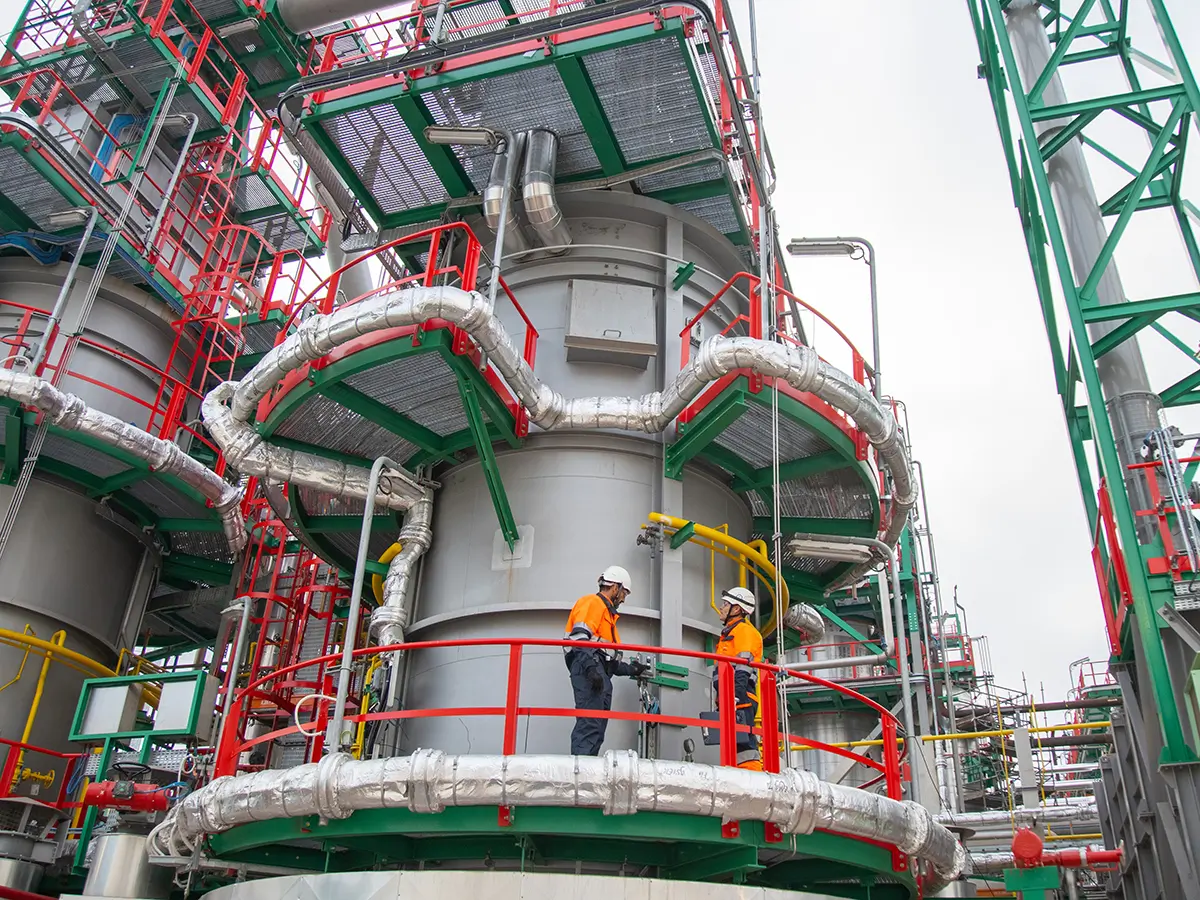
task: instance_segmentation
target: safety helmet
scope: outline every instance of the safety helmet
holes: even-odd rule
[[[632,593],[632,583],[631,578],[627,570],[623,567],[614,565],[606,568],[600,576],[599,581],[601,585],[616,584],[622,587],[628,593]]]
[[[753,613],[756,606],[755,598],[752,592],[746,588],[738,586],[725,590],[720,597],[725,601],[739,607],[748,613]]]

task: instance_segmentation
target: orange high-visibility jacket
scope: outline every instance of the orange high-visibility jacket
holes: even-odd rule
[[[749,662],[761,663],[763,658],[763,639],[760,633],[747,618],[741,618],[724,629],[714,651],[718,656],[739,657]]]
[[[587,640],[615,644],[620,642],[616,624],[619,617],[598,594],[590,594],[577,600],[569,615],[565,631],[564,640]]]

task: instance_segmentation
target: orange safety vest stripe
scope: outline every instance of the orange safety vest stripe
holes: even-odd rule
[[[594,639],[600,642],[616,644],[620,642],[616,624],[619,615],[609,609],[604,600],[596,593],[579,598],[574,605],[568,618],[565,633],[569,635],[578,624],[584,624],[591,632]]]

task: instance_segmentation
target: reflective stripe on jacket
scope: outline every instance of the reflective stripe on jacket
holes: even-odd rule
[[[580,598],[573,606],[568,618],[564,635],[564,640],[584,640],[615,644],[620,642],[616,624],[619,616],[599,594],[591,594]],[[574,648],[566,647],[567,652]]]

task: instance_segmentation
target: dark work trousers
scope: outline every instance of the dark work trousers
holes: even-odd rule
[[[610,710],[612,703],[612,681],[597,656],[591,651],[573,650],[568,656],[567,661],[576,709],[583,710]],[[571,733],[570,750],[572,755],[598,756],[603,742],[608,722],[607,718],[587,718],[579,717]],[[592,669],[600,673],[601,683],[599,688],[593,687],[588,675]]]

